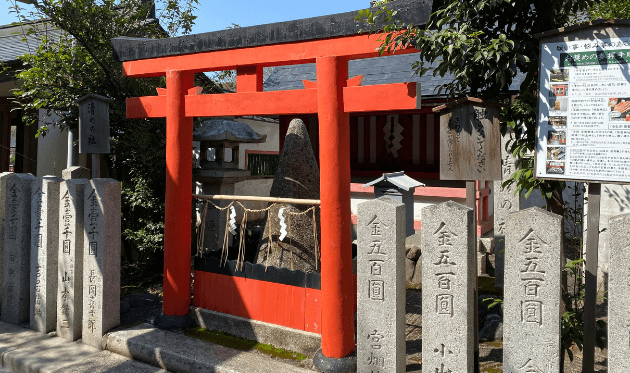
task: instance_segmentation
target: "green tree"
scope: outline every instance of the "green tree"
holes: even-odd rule
[[[150,257],[163,246],[164,199],[165,187],[165,121],[158,119],[130,120],[126,118],[125,98],[130,97],[154,95],[156,87],[165,87],[164,78],[130,79],[124,77],[121,63],[114,62],[111,39],[118,36],[160,38],[189,33],[195,19],[194,12],[199,0],[162,0],[158,18],[162,23],[152,19],[151,2],[136,0],[39,0],[34,5],[34,11],[27,12],[13,1],[13,7],[25,34],[36,35],[41,43],[29,46],[31,53],[21,57],[24,66],[15,73],[23,85],[14,91],[15,101],[23,111],[24,122],[29,125],[37,124],[38,109],[45,109],[62,117],[59,124],[62,128],[78,128],[78,109],[74,103],[79,98],[92,92],[113,98],[110,117],[112,154],[106,158],[112,177],[122,180],[123,214],[123,244],[127,253],[134,249],[139,250],[141,259]],[[36,134],[44,136],[49,128],[44,127]],[[154,255],[159,269],[162,255]]]

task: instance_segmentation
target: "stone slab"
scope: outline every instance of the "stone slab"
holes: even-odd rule
[[[84,179],[69,179],[61,183],[60,190],[59,223],[58,289],[57,308],[57,332],[60,337],[72,341],[81,338],[83,296],[84,216],[84,194],[88,181]]]
[[[628,300],[630,296],[630,213],[611,218],[609,223],[610,241],[610,261],[608,277],[608,367],[610,372],[630,372],[630,304]]]
[[[158,329],[148,324],[141,324],[128,329],[111,333],[107,336],[107,350],[151,365],[158,366],[173,372],[194,373],[216,372],[221,373],[249,372],[272,373],[307,373],[312,371],[293,366],[255,353],[240,351],[209,343],[180,334]]]
[[[31,200],[31,214],[30,303],[30,325],[31,329],[46,333],[55,329],[57,317],[58,263],[59,226],[58,222],[59,214],[59,197],[60,183],[64,180],[54,177],[38,178],[34,185]]]
[[[3,280],[3,269],[4,235],[5,206],[6,202],[6,177],[13,173],[8,172],[0,173],[0,304],[1,302],[1,292]]]
[[[99,350],[93,347],[77,342],[71,343],[61,338],[49,338],[45,340],[39,340],[12,351],[5,353],[3,357],[3,363],[4,367],[15,373],[50,373],[71,364],[93,357]]]
[[[112,39],[115,59],[119,62],[133,60],[237,48],[243,48],[282,43],[294,42],[350,35],[356,35],[362,26],[354,21],[357,11],[343,13],[310,18],[205,33],[158,40],[122,37]],[[395,18],[405,24],[422,25],[428,21],[431,11],[432,1],[422,0],[400,0],[390,7],[398,11]]]
[[[73,179],[90,179],[91,175],[90,169],[78,166],[74,166],[63,170],[62,173],[62,177],[64,180]]]
[[[120,309],[121,223],[121,183],[113,179],[92,179],[86,187],[84,205],[84,235],[83,240],[84,246],[83,281],[84,287],[82,341],[89,345],[100,348],[102,344],[102,336],[108,331],[120,324]]]
[[[69,365],[54,371],[51,373],[169,373],[166,370],[136,361],[123,356],[106,351],[102,351],[89,358],[83,360]]]
[[[253,320],[196,307],[191,308],[190,315],[197,325],[208,330],[215,330],[236,335],[240,337],[292,351],[298,352],[310,357],[313,357],[319,348],[321,348],[321,335],[318,334],[267,323],[261,321]]]
[[[476,230],[474,226],[474,211],[467,207],[451,201],[427,207],[422,210],[423,222],[422,232],[423,236],[422,275],[422,302],[423,306],[422,323],[423,368],[430,372],[453,372],[472,373],[474,368],[475,330],[475,300],[474,287],[476,271],[475,261],[476,257]]]
[[[406,227],[406,205],[388,197],[381,197],[358,205],[357,218],[357,308],[357,371],[362,372],[374,371],[383,372],[404,372],[406,364],[405,323],[405,310],[406,290],[405,285],[406,265],[405,249]]]
[[[535,372],[560,373],[561,293],[561,272],[564,262],[562,252],[563,234],[562,217],[538,208],[530,208],[507,216],[506,236],[504,300],[504,317],[503,372],[508,373]]]
[[[502,181],[494,181],[494,230],[495,274],[495,282],[496,286],[503,287],[504,279],[504,265],[505,259],[504,255],[505,243],[505,228],[507,215],[512,212],[519,211],[521,208],[520,194],[515,194],[516,186],[513,184],[506,188],[502,188],[502,183],[510,178],[510,177],[516,170],[515,158],[506,150],[506,146],[515,134],[511,130],[507,135],[501,137],[501,167]]]
[[[31,232],[31,198],[32,188],[36,179],[32,174],[14,174],[6,177],[6,201],[4,246],[3,277],[1,321],[18,325],[29,320],[30,290],[30,254]]]
[[[36,341],[48,339],[48,335],[14,325],[2,322],[0,322],[0,357],[7,352],[20,348],[23,346],[30,344]]]

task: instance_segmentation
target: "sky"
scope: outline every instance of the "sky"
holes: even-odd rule
[[[253,0],[199,0],[200,4],[196,13],[198,17],[192,33],[199,33],[222,30],[233,24],[237,24],[243,27],[262,24],[300,19],[358,10],[369,7],[370,0],[323,0],[315,1],[293,0],[273,0],[269,1]],[[0,0],[0,25],[9,24],[17,20],[15,13],[9,13],[12,1]]]

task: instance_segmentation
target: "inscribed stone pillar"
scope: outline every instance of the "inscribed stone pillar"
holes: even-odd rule
[[[506,135],[501,138],[501,166],[502,181],[494,181],[494,211],[495,263],[495,286],[503,287],[504,281],[505,235],[506,217],[511,212],[519,211],[521,207],[520,200],[520,194],[515,194],[516,188],[516,184],[511,184],[509,187],[503,188],[502,183],[510,178],[512,174],[516,171],[515,159],[510,151],[505,149],[509,141],[515,137],[513,131],[509,131]]]
[[[84,222],[84,253],[83,282],[86,288],[83,300],[83,323],[82,342],[101,349],[102,337],[106,332],[120,324],[120,264],[121,242],[121,183],[113,179],[104,178],[102,179],[92,179],[86,189],[85,195]]]
[[[504,349],[503,372],[508,373],[538,372],[559,373],[560,352],[561,310],[561,285],[563,226],[562,217],[538,208],[530,208],[507,216],[506,236],[504,300]]]
[[[405,241],[406,235],[405,220],[405,205],[386,196],[358,205],[357,290],[357,372],[404,372],[406,365],[405,327]]]
[[[83,279],[84,233],[84,194],[88,181],[84,179],[73,179],[62,182],[60,187],[59,228],[58,282],[57,303],[57,332],[60,337],[72,341],[79,339],[81,335],[81,324],[83,300]]]
[[[423,371],[434,372],[453,372],[472,373],[474,368],[474,347],[477,342],[474,337],[474,284],[476,273],[475,259],[476,253],[475,248],[476,230],[474,226],[474,210],[454,202],[450,201],[422,209],[422,241],[423,247],[422,258],[422,282],[423,288],[422,297],[423,311],[422,315],[423,335]]]
[[[4,235],[5,206],[6,202],[6,177],[14,173],[6,172],[2,172],[0,175],[0,294],[2,290],[3,278],[3,269]],[[0,298],[0,304],[1,302],[1,296]]]
[[[58,254],[59,234],[59,199],[60,183],[64,180],[54,177],[45,177],[36,179],[31,198],[31,219],[30,286],[30,325],[31,329],[46,333],[56,329],[57,309]]]
[[[13,174],[6,177],[6,193],[4,231],[4,245],[3,280],[1,318],[3,322],[17,325],[28,320],[29,316],[29,304],[30,300],[29,293],[30,287],[29,283],[31,228],[31,196],[32,188],[36,178],[30,174]]]
[[[74,166],[63,170],[62,173],[62,177],[64,180],[73,179],[90,179],[91,174],[89,169],[87,168],[82,167],[78,166]]]
[[[610,261],[608,277],[608,324],[608,372],[630,372],[630,304],[628,300],[630,296],[630,213],[611,218],[609,223],[610,235]]]

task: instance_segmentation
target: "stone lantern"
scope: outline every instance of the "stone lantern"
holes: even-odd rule
[[[386,196],[405,204],[406,208],[406,236],[409,237],[415,233],[414,224],[414,192],[416,187],[424,186],[424,184],[407,176],[402,171],[393,173],[385,173],[379,178],[362,186],[364,187],[374,186],[375,198]]]
[[[266,135],[259,134],[246,124],[222,118],[213,118],[202,122],[201,127],[193,131],[193,141],[200,141],[200,165],[201,169],[194,173],[193,179],[196,185],[196,193],[207,195],[233,195],[235,183],[249,179],[251,175],[251,171],[239,169],[239,143],[261,143],[266,141]],[[223,237],[226,224],[226,213],[210,207],[206,217],[203,251],[216,251],[222,248]],[[228,205],[230,201],[213,201],[217,205],[223,207]],[[198,212],[203,214],[203,209],[198,208]]]

